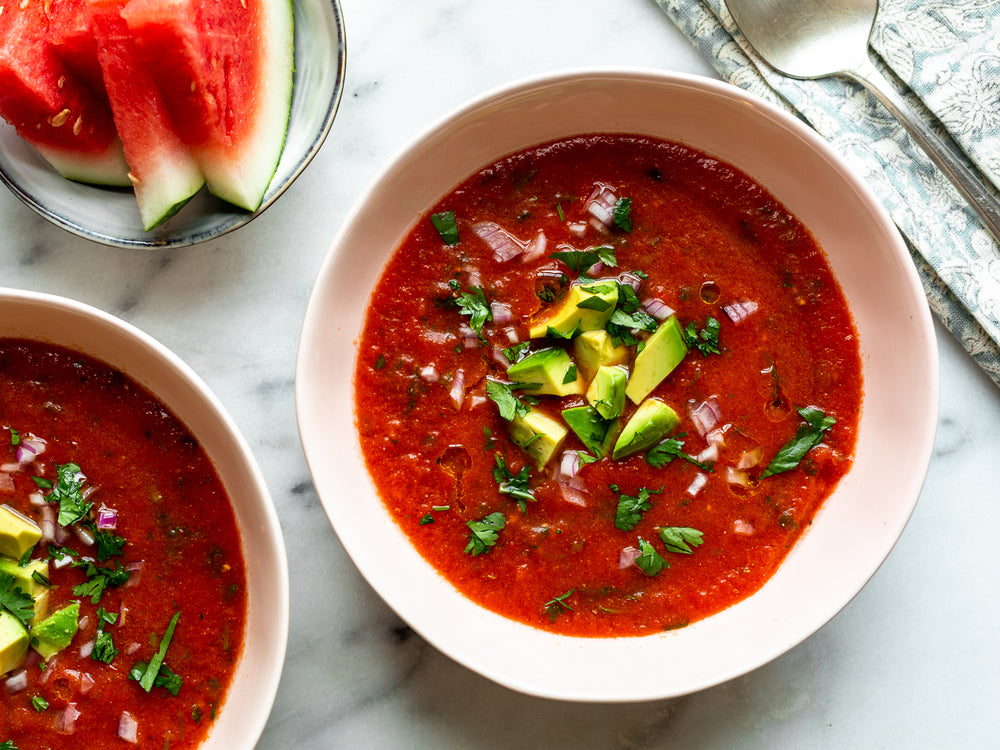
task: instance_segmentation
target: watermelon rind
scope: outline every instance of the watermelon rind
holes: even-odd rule
[[[260,0],[264,6],[260,78],[261,89],[255,115],[257,120],[247,137],[236,150],[213,144],[191,147],[205,177],[209,192],[233,205],[252,211],[259,207],[276,171],[284,146],[291,111],[294,67],[293,8],[290,0]]]
[[[120,140],[116,140],[104,153],[87,153],[72,149],[60,149],[50,145],[36,143],[32,145],[60,176],[73,181],[96,185],[122,187],[131,186],[131,182],[128,177],[128,168]]]

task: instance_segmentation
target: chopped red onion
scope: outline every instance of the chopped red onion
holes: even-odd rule
[[[488,402],[489,400],[486,396],[479,394],[472,394],[467,400],[468,405],[470,409],[476,408],[477,407]]]
[[[754,531],[753,525],[737,518],[733,525],[733,531],[737,534],[746,536],[753,535]]]
[[[19,669],[8,677],[5,684],[6,692],[12,694],[25,690],[28,686],[28,678],[26,669]]]
[[[727,424],[711,429],[705,436],[706,442],[719,448],[725,447],[725,435],[732,425],[728,423]]]
[[[717,445],[710,444],[696,456],[696,460],[702,463],[717,461],[719,457],[719,450]]]
[[[28,497],[31,505],[39,508],[48,506],[48,502],[44,496],[39,492],[31,492]]]
[[[11,473],[19,472],[23,471],[24,467],[20,463],[12,462],[8,462],[6,463],[0,464],[0,472]]]
[[[57,654],[51,658],[46,660],[45,665],[46,665],[39,680],[39,684],[46,684],[55,670],[54,668],[60,654]]]
[[[501,347],[493,347],[492,354],[493,360],[505,368],[510,367],[511,363]]]
[[[67,554],[65,554],[53,559],[53,565],[56,569],[60,569],[69,565],[73,563],[73,557]]]
[[[15,483],[13,477],[8,472],[0,472],[0,492],[14,493],[15,489]]]
[[[126,589],[136,585],[140,582],[145,563],[143,560],[125,563],[124,569],[129,572],[129,578],[125,585]]]
[[[69,703],[59,715],[55,724],[55,729],[58,733],[65,734],[72,734],[75,729],[75,721],[79,718],[80,714],[76,707],[76,703]]]
[[[734,324],[738,324],[744,320],[750,315],[757,311],[758,307],[756,302],[748,300],[743,300],[724,305],[722,310]]]
[[[691,416],[696,428],[701,436],[705,436],[721,421],[722,415],[717,399],[714,396],[709,398],[690,410]]]
[[[78,630],[81,631],[85,630],[89,624],[89,616],[85,615],[80,618],[78,625]]]
[[[587,507],[586,495],[584,488],[578,477],[572,477],[565,481],[559,481],[558,484],[563,499],[568,503],[582,507]]]
[[[674,313],[674,309],[669,306],[661,300],[657,298],[648,298],[642,301],[642,308],[650,315],[660,321],[664,320]]]
[[[696,496],[705,485],[707,483],[708,477],[706,473],[699,472],[695,476],[686,490],[689,495]]]
[[[619,562],[619,569],[623,569],[631,565],[635,565],[635,560],[640,556],[641,552],[637,547],[629,546],[621,550]]]
[[[740,470],[727,465],[725,468],[725,478],[728,483],[741,486],[747,486],[749,482],[746,472]]]
[[[80,692],[85,695],[94,687],[95,681],[89,673],[83,673],[80,678]]]
[[[527,263],[537,259],[545,254],[547,246],[547,239],[543,231],[539,231],[533,239],[528,244],[521,258],[521,263]]]
[[[137,642],[130,642],[124,649],[125,654],[130,656],[134,654],[141,649],[141,644]]]
[[[484,221],[472,225],[472,230],[492,249],[495,259],[499,262],[505,262],[525,252],[526,245],[494,222]]]
[[[633,288],[637,293],[643,282],[641,277],[632,272],[624,272],[618,276],[618,280],[620,283],[627,284]]]
[[[440,377],[439,373],[434,365],[428,365],[420,369],[420,375],[423,380],[431,383],[438,382]]]
[[[119,612],[118,617],[115,624],[115,627],[123,627],[126,621],[129,610],[127,607],[121,606]]]
[[[753,467],[759,464],[763,457],[763,447],[759,445],[754,448],[746,451],[741,455],[736,464],[736,468],[742,470]]]
[[[457,409],[461,409],[462,404],[464,400],[464,373],[462,369],[458,369],[454,374],[451,387],[449,394]]]
[[[73,532],[79,540],[84,546],[91,546],[95,543],[95,539],[90,530],[78,524],[75,524],[71,527]]]
[[[96,522],[97,528],[105,530],[113,530],[117,528],[118,514],[116,509],[110,508],[102,504],[102,506],[98,509]]]
[[[133,744],[137,744],[138,740],[138,721],[127,711],[123,711],[120,718],[118,733],[118,737],[124,741]]]
[[[578,451],[573,450],[563,451],[560,464],[560,471],[564,476],[572,478],[578,475],[581,465],[580,456]]]
[[[519,336],[517,332],[516,328],[511,326],[503,329],[503,331],[511,344],[515,344],[519,343]]]
[[[22,438],[15,451],[15,459],[18,463],[23,465],[32,463],[36,460],[37,456],[44,452],[46,446],[44,442],[39,440],[27,439]]]
[[[567,225],[567,228],[570,234],[577,238],[582,238],[586,234],[587,224],[583,222],[575,222]]]
[[[81,645],[79,650],[79,654],[81,658],[88,658],[92,653],[95,642],[93,639]]]
[[[612,186],[597,182],[584,204],[585,211],[596,221],[590,221],[591,225],[600,230],[604,231],[612,227],[614,223],[613,209],[618,200],[618,195]]]
[[[490,304],[492,318],[494,323],[501,325],[511,322],[514,318],[509,304],[493,301]]]

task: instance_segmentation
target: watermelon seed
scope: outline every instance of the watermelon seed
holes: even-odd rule
[[[71,113],[69,109],[67,108],[49,118],[49,122],[52,126],[57,128],[60,127],[67,122]]]

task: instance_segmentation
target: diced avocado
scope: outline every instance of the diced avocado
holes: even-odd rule
[[[48,659],[55,654],[69,646],[78,629],[79,602],[75,601],[64,607],[55,611],[32,627],[31,636],[31,645],[44,659]]]
[[[523,449],[533,460],[538,469],[542,469],[552,457],[562,446],[568,433],[565,427],[541,412],[536,410],[530,410],[523,416],[517,415],[509,424],[510,435],[513,442]]]
[[[616,442],[612,454],[613,458],[618,459],[650,448],[656,444],[678,424],[679,418],[676,412],[668,405],[656,398],[651,398],[642,402],[626,424]]]
[[[621,416],[624,410],[625,400],[625,389],[628,378],[627,370],[620,366],[603,365],[599,368],[586,393],[587,402],[605,419],[611,419]]]
[[[41,539],[42,533],[40,528],[34,521],[8,505],[0,505],[0,553],[19,560]]]
[[[683,359],[688,351],[682,328],[675,316],[669,316],[646,341],[643,349],[636,356],[631,376],[626,387],[626,394],[633,403],[638,404],[656,388],[659,384]]]
[[[507,371],[508,378],[515,383],[524,384],[520,387],[534,395],[554,395],[559,396],[584,394],[585,385],[574,362],[566,350],[559,348],[547,348],[532,353],[509,367]]]
[[[594,454],[597,458],[601,458],[609,453],[611,447],[620,431],[620,419],[603,419],[596,410],[589,406],[580,406],[566,409],[562,411],[562,417],[588,450]]]
[[[0,676],[20,666],[23,662],[26,655],[29,643],[29,635],[27,630],[13,614],[4,609],[0,609]]]
[[[47,615],[50,592],[49,587],[35,579],[34,573],[48,579],[49,565],[47,560],[33,560],[24,566],[19,565],[18,561],[7,557],[0,557],[0,572],[6,573],[14,578],[15,584],[22,591],[34,599],[34,615],[29,624],[39,621]]]
[[[601,365],[614,365],[623,364],[627,361],[628,350],[625,345],[614,345],[611,335],[605,329],[584,332],[573,339],[574,356],[581,374],[586,381],[592,380]]]
[[[550,328],[563,336],[571,336],[576,330],[580,332],[603,329],[613,313],[618,301],[618,287],[615,281],[598,281],[573,286],[557,311],[544,320],[538,321],[529,327],[530,338],[546,337]]]

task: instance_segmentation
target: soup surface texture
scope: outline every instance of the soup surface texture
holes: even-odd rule
[[[355,370],[356,420],[366,464],[384,504],[422,555],[463,594],[496,613],[554,632],[579,636],[641,635],[685,626],[750,596],[771,577],[851,464],[862,400],[861,365],[856,331],[842,291],[811,233],[762,187],[733,167],[683,145],[638,136],[595,134],[542,145],[510,155],[469,178],[421,219],[389,261],[370,299]]]
[[[0,480],[0,501],[36,522],[44,535],[18,563],[47,562],[47,611],[52,614],[78,605],[77,627],[69,644],[45,659],[32,647],[21,665],[5,675],[6,690],[0,691],[0,739],[21,750],[129,747],[186,749],[200,745],[223,702],[243,645],[247,605],[245,565],[234,512],[214,466],[186,427],[155,397],[129,377],[99,361],[67,349],[24,340],[0,339]],[[32,644],[43,641],[37,620],[31,630]]]

